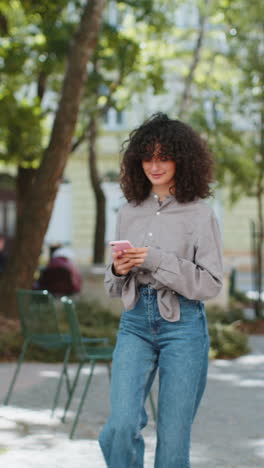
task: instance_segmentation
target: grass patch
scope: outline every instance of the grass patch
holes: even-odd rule
[[[0,455],[5,454],[8,450],[8,448],[6,447],[0,447]]]

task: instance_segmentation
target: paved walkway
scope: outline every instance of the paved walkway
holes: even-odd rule
[[[55,417],[51,420],[49,408],[60,369],[60,365],[26,363],[23,368],[11,401],[12,406],[0,407],[0,461],[5,468],[79,468],[106,468],[96,441],[98,433],[108,414],[108,382],[106,370],[102,366],[98,366],[77,430],[75,440],[70,442],[68,435],[73,414],[69,414],[68,422],[64,425],[60,421],[58,411]],[[252,354],[230,361],[215,360],[210,363],[207,389],[194,425],[191,456],[192,468],[264,468],[264,336],[255,336],[250,338]],[[149,425],[144,431],[146,446],[145,468],[153,468],[155,440],[155,426],[150,417]],[[15,365],[3,362],[0,366],[0,398],[2,402]],[[79,399],[78,391],[71,407],[75,410]],[[83,380],[86,376],[87,370],[82,375]],[[156,382],[154,392],[158,392]],[[71,366],[73,373],[76,366]],[[62,404],[65,398],[62,394]]]

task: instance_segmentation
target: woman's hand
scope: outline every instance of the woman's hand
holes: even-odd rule
[[[117,275],[125,275],[135,266],[140,266],[144,261],[147,255],[148,251],[148,246],[143,248],[135,248],[129,249],[115,253],[113,253],[113,260],[114,270]]]

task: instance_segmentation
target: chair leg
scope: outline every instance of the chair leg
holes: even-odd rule
[[[68,389],[68,398],[64,409],[64,413],[62,419],[60,420],[64,423],[65,422],[66,414],[70,406],[78,381],[81,369],[82,369],[84,363],[80,363],[77,370],[72,386]]]
[[[60,376],[55,395],[52,408],[51,416],[53,416],[58,403],[59,398],[61,390],[62,383],[63,381],[63,377],[65,377],[66,381],[66,386],[68,393],[68,397],[69,395],[70,390],[70,386],[67,368],[69,356],[70,356],[71,349],[71,345],[70,345],[66,348],[66,352],[65,352],[63,364]]]
[[[84,401],[90,385],[92,378],[95,365],[96,361],[91,361],[91,370],[88,378],[85,385],[84,390],[82,395],[81,400],[79,404],[78,410],[73,423],[69,438],[72,439],[74,439],[73,438],[78,421],[81,410],[83,406]]]
[[[4,405],[8,405],[11,395],[14,386],[20,370],[20,368],[24,360],[25,354],[29,343],[26,339],[23,344],[21,353],[20,354],[15,371],[9,387],[8,391],[4,400]]]
[[[111,381],[111,363],[107,362],[106,364],[108,372],[109,381]]]
[[[149,395],[149,399],[152,413],[153,417],[153,418],[156,424],[157,418],[156,409],[154,401],[152,392],[151,391],[150,389]]]

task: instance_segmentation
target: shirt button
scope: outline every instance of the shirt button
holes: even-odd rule
[[[157,210],[156,215],[160,215],[160,211],[158,211]]]
[[[145,273],[142,271],[138,272],[142,275]]]
[[[154,198],[157,199],[158,197],[158,195],[156,194],[154,194]]]
[[[154,233],[150,232],[148,234],[151,238],[153,234]]]
[[[171,293],[175,295],[176,294],[175,291],[171,291]]]

